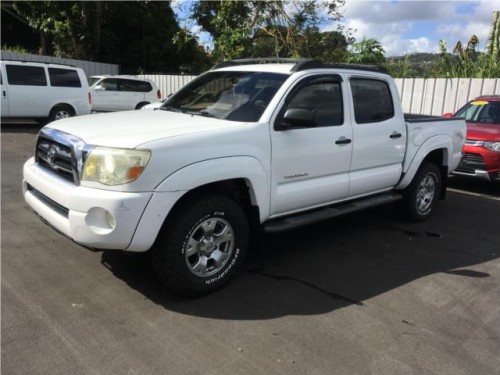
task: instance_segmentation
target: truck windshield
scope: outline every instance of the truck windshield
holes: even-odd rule
[[[218,72],[209,72],[188,84],[163,104],[159,109],[219,118],[233,121],[254,122],[258,120],[277,91],[289,76],[285,74],[260,72],[222,71]]]
[[[496,101],[479,100],[475,100],[470,102],[456,113],[453,117],[464,117],[466,121],[470,122],[500,125],[500,102]]]

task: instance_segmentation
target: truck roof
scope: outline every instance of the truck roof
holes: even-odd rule
[[[379,73],[388,74],[388,71],[383,67],[375,65],[347,64],[329,63],[325,63],[319,60],[309,59],[270,58],[254,58],[250,59],[228,60],[215,65],[211,70],[220,70],[218,69],[231,70],[260,71],[292,74],[290,73],[313,69],[333,69],[370,71]]]

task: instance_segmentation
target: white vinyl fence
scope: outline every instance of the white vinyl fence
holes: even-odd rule
[[[407,78],[403,79],[396,79],[396,84],[402,100],[403,110],[406,113],[433,115],[441,115],[448,112],[454,112],[462,106],[468,101],[480,95],[500,95],[500,78],[496,79],[467,79],[451,78],[447,79],[443,78],[432,79],[416,78]],[[163,98],[175,92],[197,76],[188,75],[143,75],[139,77],[144,77],[156,82],[161,92]]]
[[[500,95],[500,79],[468,79],[450,78],[426,79],[420,78],[408,79],[395,79],[402,101],[403,111],[407,113],[434,115],[441,115],[448,112],[454,112],[470,100],[482,95]]]
[[[162,98],[165,98],[174,93],[195,78],[197,77],[193,75],[140,75],[137,77],[149,79],[156,83],[161,93]]]

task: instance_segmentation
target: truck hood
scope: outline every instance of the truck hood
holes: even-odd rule
[[[500,141],[500,124],[487,124],[481,123],[467,122],[467,139],[472,140],[495,141]]]
[[[135,148],[146,143],[164,138],[175,137],[189,134],[234,128],[245,123],[235,122],[200,116],[161,110],[149,111],[139,110],[81,116],[60,120],[50,123],[47,127],[59,130],[77,136],[88,144],[110,147]]]

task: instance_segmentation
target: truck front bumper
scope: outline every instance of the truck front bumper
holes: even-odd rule
[[[151,247],[162,224],[167,214],[177,199],[178,194],[146,192],[135,193],[111,191],[77,186],[42,168],[31,158],[25,163],[23,171],[23,194],[26,202],[42,219],[59,231],[79,244],[96,249],[116,249],[136,251],[146,251]],[[143,228],[139,232],[138,227]]]

